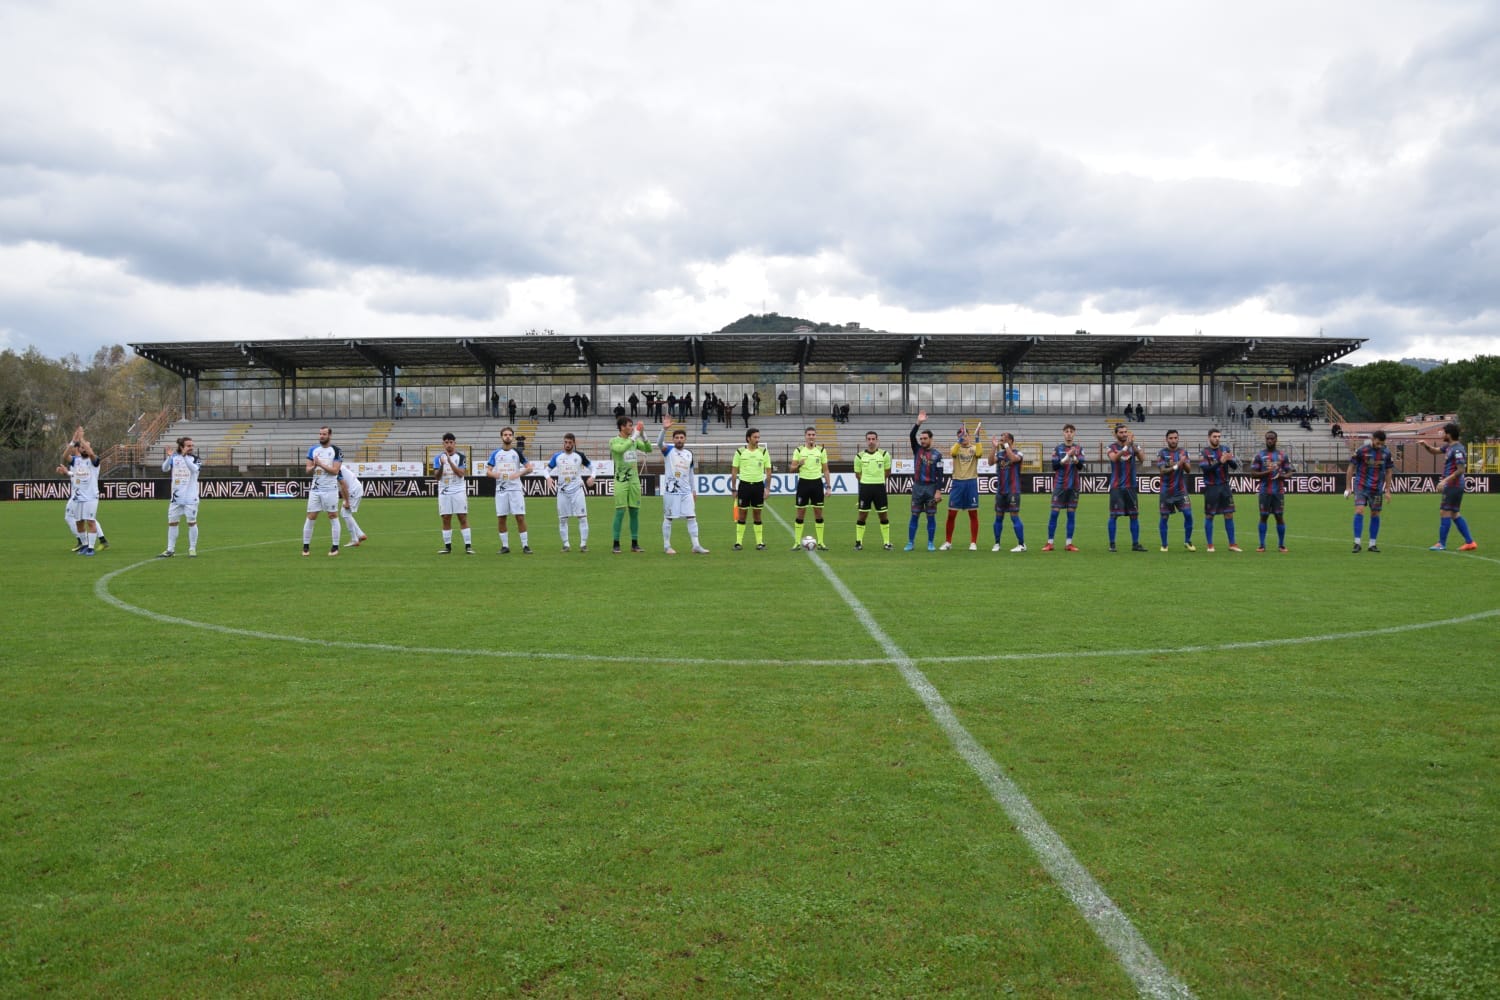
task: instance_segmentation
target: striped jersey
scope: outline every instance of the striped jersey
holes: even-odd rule
[[[1008,456],[1008,450],[1006,446],[1002,446],[997,454],[995,493],[1007,495],[1020,493],[1020,471],[1023,458],[1018,452],[1013,462]]]
[[[915,424],[911,429],[909,439],[914,455],[914,484],[923,485],[941,485],[943,473],[943,461],[941,452],[934,448],[921,446],[917,436],[921,424]]]
[[[1291,474],[1294,470],[1288,454],[1278,449],[1273,451],[1263,449],[1256,454],[1251,467],[1252,471],[1259,473],[1269,471],[1277,474],[1259,479],[1259,493],[1266,495],[1282,495],[1287,491],[1284,476]]]
[[[1084,448],[1076,443],[1071,446],[1061,442],[1054,449],[1052,456],[1052,467],[1056,474],[1055,489],[1075,490],[1079,488],[1081,472],[1085,456]],[[1075,460],[1065,464],[1063,460],[1070,456]]]
[[[1351,464],[1354,469],[1353,488],[1363,492],[1379,492],[1383,487],[1387,472],[1394,467],[1393,457],[1389,448],[1367,444],[1357,450],[1351,458]]]
[[[1205,488],[1229,485],[1229,473],[1233,465],[1237,465],[1229,448],[1221,445],[1217,447],[1205,447],[1202,451],[1199,465],[1203,472]]]
[[[1137,488],[1137,449],[1132,445],[1123,445],[1116,441],[1107,448],[1107,455],[1110,460],[1110,490],[1124,488],[1133,490]]]
[[[1185,448],[1171,449],[1164,448],[1159,450],[1156,462],[1157,467],[1162,470],[1161,496],[1185,496],[1188,491],[1187,475],[1178,464],[1189,457]]]
[[[1460,487],[1464,486],[1464,478],[1467,468],[1466,452],[1462,443],[1456,442],[1442,447],[1445,456],[1444,471],[1444,480],[1457,476],[1454,484]]]

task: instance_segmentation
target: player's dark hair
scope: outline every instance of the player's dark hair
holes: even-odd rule
[[[1114,430],[1117,434],[1117,432],[1125,428],[1125,423],[1115,423]]]
[[[1211,435],[1217,433],[1222,433],[1220,429],[1216,427],[1209,429],[1208,434]]]
[[[571,432],[566,432],[563,437],[564,440],[574,440],[576,443],[576,436]]]
[[[618,429],[627,427],[631,423],[630,418],[623,415],[618,417],[616,423]]]
[[[871,435],[875,435],[878,439],[878,432],[873,430],[869,430],[871,431],[867,431],[865,436],[868,437]]]
[[[812,426],[808,426],[804,428],[804,433],[809,431],[816,432],[816,427]]]
[[[746,429],[745,435],[745,439],[748,443],[752,435],[760,433],[758,428],[753,427]]]
[[[1449,422],[1445,424],[1443,429],[1446,434],[1455,441],[1460,440],[1461,430],[1460,425],[1455,422]]]
[[[514,435],[515,432],[513,427],[509,426],[501,428],[501,435],[503,436],[506,431],[510,431]]]
[[[454,434],[449,432],[442,435],[442,440],[446,442],[449,441],[456,441],[456,438]]]
[[[177,445],[179,449],[182,449],[186,441],[191,440],[191,436],[185,436],[177,438]]]
[[[1065,423],[1062,428],[1064,431],[1071,430],[1076,431],[1076,427],[1070,423]]]
[[[1371,435],[1373,440],[1385,441],[1387,438],[1386,431],[1377,428]]]
[[[320,427],[320,432],[325,430],[329,432],[331,437],[331,427],[327,425],[323,425],[325,426]]]
[[[1164,436],[1164,440],[1169,437],[1180,432],[1174,429],[1171,429],[1166,432]]]

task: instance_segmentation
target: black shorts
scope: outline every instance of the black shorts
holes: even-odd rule
[[[1007,494],[997,493],[995,497],[994,511],[998,514],[1019,514],[1021,497],[1019,493],[1011,493]]]
[[[1124,516],[1136,516],[1138,512],[1138,503],[1136,491],[1127,487],[1111,488],[1109,495],[1109,505],[1111,517]]]
[[[1356,488],[1353,493],[1355,507],[1367,507],[1372,513],[1377,514],[1381,513],[1383,508],[1384,492],[1379,488],[1372,490],[1365,490]]]
[[[1204,493],[1204,504],[1206,516],[1231,515],[1235,512],[1234,495],[1232,489],[1227,485],[1208,486]]]
[[[1264,516],[1273,515],[1281,515],[1284,511],[1285,494],[1276,494],[1260,493],[1259,498],[1259,513]]]
[[[823,506],[825,499],[825,485],[822,478],[814,479],[806,479],[798,478],[797,483],[795,507],[814,506]]]
[[[888,509],[887,489],[885,483],[860,483],[858,487],[858,510],[867,511],[871,509],[882,512]]]
[[[1159,500],[1159,514],[1164,517],[1179,512],[1190,516],[1192,512],[1190,497],[1185,494],[1179,494],[1167,495],[1163,494]]]
[[[911,496],[911,513],[916,514],[926,513],[935,514],[938,508],[938,484],[932,483],[914,484]]]
[[[753,483],[740,480],[737,485],[736,499],[738,507],[747,508],[764,508],[766,483],[762,481]]]
[[[1440,510],[1456,513],[1461,509],[1461,505],[1464,494],[1463,486],[1450,486],[1443,489],[1440,504]]]
[[[1065,510],[1076,510],[1078,505],[1079,491],[1075,488],[1059,488],[1052,491],[1051,506],[1052,511]]]

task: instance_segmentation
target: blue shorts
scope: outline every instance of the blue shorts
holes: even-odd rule
[[[950,510],[959,509],[963,510],[972,509],[977,509],[979,505],[978,494],[978,479],[952,479],[950,485],[948,502]]]

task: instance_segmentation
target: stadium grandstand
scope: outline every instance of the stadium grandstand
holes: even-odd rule
[[[551,453],[564,430],[575,433],[584,452],[605,452],[618,405],[649,423],[647,399],[691,394],[693,414],[683,421],[708,469],[724,465],[744,434],[743,400],[759,393],[759,409],[749,417],[779,462],[813,425],[837,466],[846,464],[868,430],[877,430],[884,445],[900,455],[917,412],[925,410],[938,441],[950,440],[960,421],[1034,445],[1037,463],[1065,420],[1073,423],[1095,456],[1114,425],[1139,411],[1145,422],[1131,425],[1145,443],[1157,439],[1171,424],[1188,440],[1202,440],[1211,426],[1223,427],[1233,447],[1245,453],[1258,446],[1266,426],[1295,442],[1307,464],[1338,465],[1348,452],[1320,423],[1311,430],[1242,416],[1243,408],[1290,404],[1315,410],[1314,373],[1360,348],[1363,339],[1301,338],[1138,337],[1109,335],[903,334],[852,330],[814,333],[715,333],[691,335],[526,335],[488,338],[306,339],[131,344],[136,353],[182,379],[181,409],[151,423],[165,440],[191,434],[211,470],[300,474],[304,452],[321,424],[331,424],[347,457],[366,462],[423,462],[442,433],[450,430],[476,453],[492,448],[502,426],[514,425],[534,454]],[[700,402],[711,393],[733,406],[731,423],[710,422],[704,433]],[[589,409],[581,416],[563,398],[587,397]],[[155,441],[140,441],[136,453],[147,454]]]

